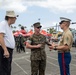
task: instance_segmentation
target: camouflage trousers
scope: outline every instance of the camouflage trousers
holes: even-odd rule
[[[31,75],[45,75],[46,62],[46,60],[31,60]]]

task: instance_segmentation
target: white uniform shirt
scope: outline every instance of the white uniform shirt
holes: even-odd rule
[[[7,21],[2,21],[0,24],[0,33],[4,33],[4,40],[6,47],[8,47],[14,49],[15,45],[15,41],[14,38],[11,27],[8,25]]]

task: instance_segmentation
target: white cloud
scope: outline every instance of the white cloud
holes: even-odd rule
[[[75,11],[76,9],[76,0],[0,0],[0,8],[3,9],[11,9],[15,10],[19,12],[23,12],[26,11],[28,6],[35,6],[33,5],[38,6],[40,6],[46,8],[47,8],[52,11],[57,12],[55,11],[64,12],[70,13]]]
[[[76,0],[48,0],[47,2],[43,2],[43,3],[39,5],[47,8],[48,8],[52,11],[67,12],[68,13],[75,11],[76,7]]]
[[[27,7],[26,5],[25,7],[22,1],[23,0],[3,0],[5,1],[2,0],[0,3],[0,8],[3,9],[8,10],[12,10],[10,9],[17,11],[18,12],[22,12],[26,11]]]

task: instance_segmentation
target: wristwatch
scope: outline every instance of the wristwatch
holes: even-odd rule
[[[57,46],[54,46],[54,50],[57,50]]]

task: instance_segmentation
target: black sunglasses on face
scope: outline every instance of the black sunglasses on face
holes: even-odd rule
[[[61,24],[66,21],[62,21],[58,23]]]
[[[42,27],[37,27],[39,29]]]

